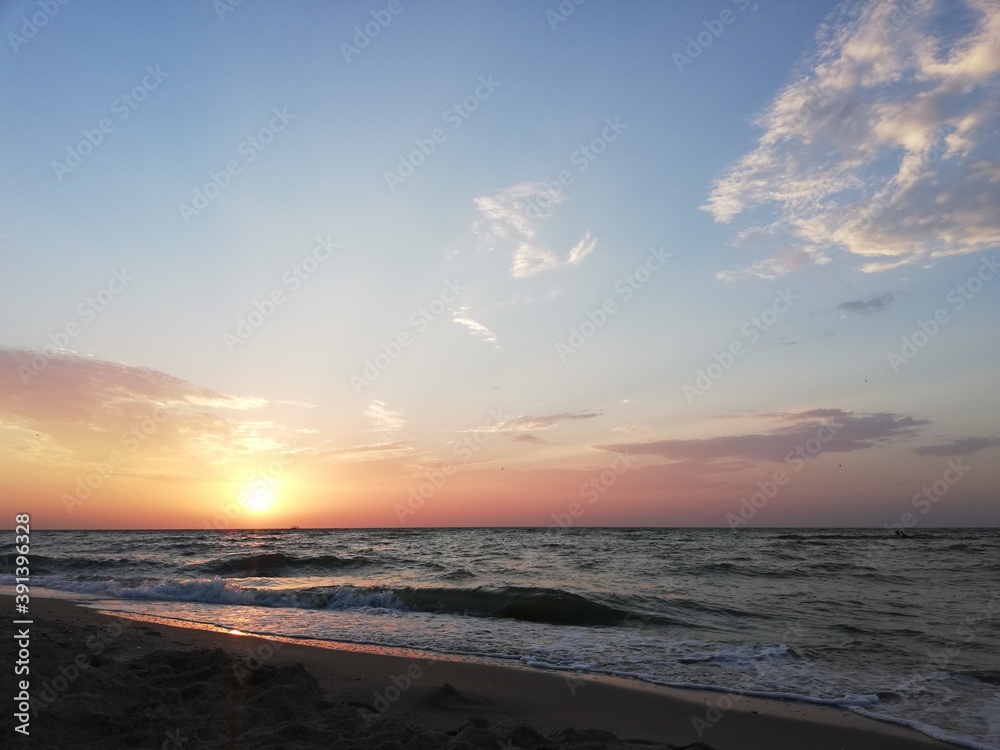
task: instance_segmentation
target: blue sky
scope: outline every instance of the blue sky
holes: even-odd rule
[[[54,390],[78,387],[95,431],[111,436],[122,411],[115,378],[174,383],[172,398],[125,388],[129,408],[167,403],[193,419],[166,456],[146,456],[134,472],[161,486],[189,482],[195,507],[215,505],[274,450],[294,451],[302,474],[275,505],[330,524],[392,525],[395,497],[455,456],[449,447],[503,409],[487,443],[415,523],[542,523],[577,494],[578,483],[610,462],[608,445],[641,464],[587,522],[723,524],[734,502],[774,469],[766,459],[708,443],[696,459],[679,449],[682,441],[781,434],[790,414],[811,429],[820,409],[872,433],[810,459],[819,469],[775,500],[763,525],[804,522],[876,525],[893,519],[959,455],[977,465],[924,524],[996,524],[998,293],[992,270],[1000,240],[1000,164],[997,145],[1000,13],[986,0],[881,2],[538,3],[247,3],[66,4],[52,15],[36,2],[5,3],[0,18],[7,42],[0,69],[7,106],[0,111],[0,245],[7,271],[0,280],[0,343],[8,354],[3,445],[25,484],[50,460],[71,485],[104,451],[77,444],[60,416],[42,409]],[[81,330],[49,356],[66,374],[51,382],[56,365],[25,383],[16,369],[73,321]],[[108,483],[100,514],[67,519],[55,503],[52,524],[99,522],[134,490]],[[274,291],[283,299],[243,343],[225,338]],[[413,340],[363,388],[355,378],[402,333]],[[133,279],[93,316],[78,313],[122,268]],[[913,357],[891,358],[941,309],[948,317]],[[614,309],[569,356],[558,349],[607,303]],[[844,482],[845,506],[835,500],[846,453],[865,482]],[[949,295],[979,273],[990,278],[959,307]],[[83,386],[85,363],[101,362],[100,388]],[[490,493],[532,498],[507,514]],[[412,322],[428,304],[444,310],[425,326]],[[324,517],[332,495],[351,509]],[[197,213],[187,209],[206,188],[212,195]]]

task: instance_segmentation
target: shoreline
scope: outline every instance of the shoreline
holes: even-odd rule
[[[100,669],[123,669],[148,659],[210,654],[229,671],[212,684],[213,694],[233,690],[301,664],[315,682],[319,700],[332,701],[346,719],[362,720],[361,748],[375,726],[388,731],[427,733],[438,740],[477,734],[494,748],[520,730],[515,747],[529,746],[531,741],[571,745],[574,737],[588,747],[627,747],[637,741],[648,747],[689,747],[716,750],[793,749],[922,750],[959,747],[901,725],[869,718],[848,709],[773,698],[760,698],[710,690],[667,687],[616,677],[544,670],[513,664],[498,664],[452,656],[286,638],[279,639],[161,622],[143,615],[107,615],[69,599],[32,598],[32,693],[59,677],[58,667],[80,662],[87,677],[70,684],[31,720],[46,733],[70,731],[62,704],[79,704],[81,689],[100,703],[101,680],[90,680]],[[280,747],[279,739],[268,745],[267,729],[295,726],[297,719],[285,717],[283,723],[260,714],[261,743],[250,747]],[[158,702],[155,679],[133,685],[132,693],[145,691],[147,702]],[[95,718],[84,709],[70,715],[85,723]],[[57,644],[65,648],[46,663],[46,652]],[[0,600],[12,612],[13,598],[4,594]],[[115,747],[120,745],[86,744],[80,747]],[[534,741],[526,726],[540,735]]]

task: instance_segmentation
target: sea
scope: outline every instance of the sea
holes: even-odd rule
[[[694,687],[836,705],[970,748],[1000,748],[1000,529],[917,530],[908,538],[895,538],[883,529],[762,529],[548,528],[195,531],[32,531],[32,594],[76,598],[97,609],[315,641],[408,649],[473,659],[498,660],[545,670],[620,676],[654,684]],[[8,566],[0,582],[10,587],[14,573]]]

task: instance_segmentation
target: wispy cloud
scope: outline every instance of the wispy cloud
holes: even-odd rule
[[[885,310],[894,299],[894,295],[887,292],[864,299],[846,301],[837,305],[836,309],[851,313],[870,313]]]
[[[573,265],[577,265],[595,249],[596,245],[596,238],[593,238],[590,230],[587,230],[579,242],[570,249],[567,259],[567,263]]]
[[[838,249],[863,258],[862,271],[875,272],[917,261],[990,249],[1000,243],[1000,164],[994,131],[1000,108],[1000,5],[990,0],[919,0],[903,5],[891,0],[872,0],[840,11],[820,29],[816,52],[804,61],[802,74],[780,92],[758,120],[763,132],[756,146],[716,183],[704,208],[720,223],[747,216],[768,247],[769,258],[727,273],[723,278],[784,275],[797,267],[785,260],[789,247],[799,260],[828,261],[828,249]],[[943,17],[964,18],[962,23],[940,23]]]
[[[700,439],[675,439],[594,446],[602,450],[632,454],[651,455],[669,459],[711,461],[734,459],[738,460],[778,462],[784,461],[789,451],[815,437],[824,418],[836,426],[829,440],[823,444],[823,451],[846,452],[867,449],[894,440],[912,437],[918,434],[928,421],[890,413],[855,414],[841,410],[818,409],[793,414],[773,415],[782,421],[791,423],[763,433],[729,435]]]
[[[364,411],[364,415],[374,420],[376,424],[373,431],[385,434],[393,434],[397,432],[405,426],[406,422],[401,412],[390,409],[385,402],[378,400],[374,400]]]
[[[738,269],[726,269],[717,273],[716,278],[722,281],[733,281],[749,279],[773,280],[804,268],[815,263],[820,265],[830,262],[828,258],[818,252],[811,252],[801,249],[784,250],[779,257],[764,259],[753,263],[746,267]]]
[[[538,225],[551,218],[553,207],[565,201],[565,194],[552,192],[542,183],[526,182],[513,185],[493,195],[474,198],[474,204],[480,216],[473,224],[473,230],[481,241],[493,247],[502,246],[512,254],[510,273],[515,278],[527,278],[566,264],[577,265],[596,248],[596,240],[588,229],[578,242],[568,251],[566,259],[562,260],[557,252],[537,240]]]
[[[460,308],[454,315],[453,322],[467,328],[472,334],[477,336],[487,343],[493,344],[496,348],[500,347],[496,344],[497,340],[495,333],[486,326],[479,322],[471,318],[468,314],[468,308]]]
[[[515,442],[535,444],[549,444],[549,442],[529,433],[524,434],[520,434],[512,436],[512,440]]]
[[[603,416],[601,411],[588,410],[579,412],[564,412],[541,415],[522,415],[510,418],[496,425],[492,431],[499,432],[528,432],[548,429],[556,426],[559,422],[582,420]]]
[[[926,446],[914,449],[914,453],[923,456],[945,457],[966,455],[990,448],[1000,447],[1000,437],[969,437],[955,440],[950,443],[937,445]]]

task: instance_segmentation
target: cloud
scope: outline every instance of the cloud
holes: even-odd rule
[[[773,280],[808,267],[813,264],[824,265],[830,262],[829,258],[822,252],[815,248],[786,248],[780,252],[778,257],[769,258],[757,261],[746,267],[738,269],[728,269],[721,271],[716,274],[717,279],[728,282],[747,279]],[[742,236],[741,242],[746,242],[749,237],[756,235],[757,243],[760,244],[759,233],[745,232]]]
[[[500,347],[496,344],[497,338],[494,332],[484,325],[466,315],[468,308],[463,308],[456,312],[453,318],[453,322],[466,327],[472,333],[488,343],[494,344],[496,349]]]
[[[837,305],[837,309],[852,313],[868,313],[881,311],[887,308],[894,299],[894,294],[887,292],[864,299],[846,301]]]
[[[497,424],[491,431],[496,432],[528,432],[549,429],[556,426],[559,422],[589,419],[602,416],[600,411],[583,411],[581,412],[565,412],[542,415],[522,415],[511,418]]]
[[[536,246],[530,243],[524,242],[518,244],[512,262],[511,273],[514,278],[526,278],[559,266],[559,261],[556,255],[549,249]]]
[[[745,417],[775,421],[794,421],[824,419],[835,420],[845,418],[852,418],[856,415],[852,411],[835,408],[816,408],[808,410],[795,412],[777,412],[769,411],[746,414],[735,413],[722,415],[718,418],[727,419]]]
[[[595,249],[596,241],[589,229],[568,252],[565,260],[561,260],[557,252],[537,241],[538,224],[552,217],[552,208],[566,200],[562,192],[550,191],[544,184],[536,182],[523,182],[511,186],[491,196],[482,196],[472,199],[480,217],[474,221],[472,228],[481,241],[493,247],[498,245],[506,247],[512,256],[510,272],[515,279],[527,278],[566,264],[577,265]]]
[[[754,263],[749,266],[739,269],[727,269],[716,273],[716,279],[723,281],[735,281],[745,279],[755,279],[772,280],[789,273],[798,266],[777,259],[765,259]]]
[[[756,146],[716,182],[703,209],[725,224],[741,217],[752,225],[740,235],[765,247],[769,257],[746,268],[723,272],[724,278],[773,277],[797,270],[787,257],[828,263],[827,250],[836,249],[863,258],[861,270],[874,273],[909,263],[986,250],[1000,245],[1000,156],[993,133],[1000,109],[1000,5],[990,0],[914,0],[908,5],[886,0],[873,0],[841,10],[820,29],[815,52],[803,62],[801,75],[781,90],[757,121],[763,132]]]
[[[373,431],[386,434],[391,434],[399,431],[406,423],[401,412],[393,410],[387,407],[386,403],[380,400],[375,400],[363,411],[364,415],[374,420],[376,425]]]
[[[651,455],[669,459],[710,461],[731,460],[781,462],[798,446],[804,446],[809,440],[817,438],[817,433],[824,422],[833,425],[832,436],[822,444],[822,451],[847,452],[871,448],[891,441],[916,436],[928,421],[889,413],[878,413],[857,415],[839,409],[818,409],[797,413],[773,415],[780,421],[793,423],[763,433],[721,436],[701,439],[669,440],[594,446],[602,450],[631,454]]]
[[[511,437],[514,442],[537,444],[550,444],[550,442],[539,438],[531,434],[520,434]]]
[[[969,437],[955,440],[947,444],[927,446],[914,449],[914,453],[923,456],[941,457],[966,455],[990,448],[1000,447],[1000,437]]]
[[[267,405],[264,399],[223,393],[194,384],[153,369],[116,363],[64,352],[43,355],[27,349],[0,349],[0,428],[25,435],[15,451],[29,461],[46,455],[60,466],[78,469],[106,459],[112,451],[140,454],[147,465],[162,465],[166,460],[190,469],[193,461],[203,471],[237,461],[256,460],[267,452],[288,451],[286,445],[296,437],[270,421],[246,418],[243,413]]]
[[[596,245],[596,239],[592,237],[590,230],[587,230],[583,237],[574,247],[570,249],[567,259],[567,263],[573,265],[577,265],[595,249]]]

